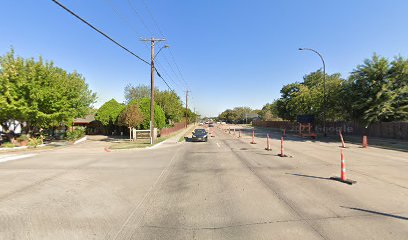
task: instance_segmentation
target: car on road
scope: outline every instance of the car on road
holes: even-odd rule
[[[199,141],[203,141],[207,142],[208,140],[208,134],[206,130],[204,129],[195,129],[192,133],[192,141],[195,142]]]

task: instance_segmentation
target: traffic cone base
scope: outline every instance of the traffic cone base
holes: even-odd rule
[[[330,177],[331,180],[333,180],[345,183],[351,185],[357,183],[356,181],[349,179],[341,179],[341,177]]]

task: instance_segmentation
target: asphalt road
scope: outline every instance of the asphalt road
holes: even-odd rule
[[[264,151],[264,139],[257,139],[258,144],[250,145],[248,137],[239,139],[216,128],[215,135],[206,143],[163,144],[156,149],[104,152],[103,143],[90,142],[72,147],[42,153],[28,158],[0,163],[0,239],[255,239],[408,239],[408,153],[381,149],[361,149],[351,146],[346,150],[349,166],[349,177],[358,182],[354,185],[348,185],[328,179],[334,175],[339,175],[340,163],[337,146],[325,143],[290,140],[286,143],[288,158],[276,157],[277,139],[271,140],[274,151]]]

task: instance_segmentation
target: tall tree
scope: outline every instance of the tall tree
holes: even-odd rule
[[[125,88],[124,93],[125,91],[125,98],[128,103],[132,101],[133,100],[139,100],[143,98],[150,98],[151,94],[150,87],[146,85],[142,85],[134,86],[132,84],[128,84]],[[155,89],[155,94],[158,90],[159,89]]]
[[[150,99],[148,98],[143,98],[138,101],[137,100],[140,109],[143,115],[144,119],[140,126],[141,126],[142,129],[149,129],[150,127]],[[160,106],[155,103],[154,106],[154,124],[155,128],[162,129],[165,125],[165,116],[164,112]]]
[[[324,81],[323,74],[320,70],[307,75],[304,77],[303,82],[292,83],[284,86],[281,90],[281,98],[277,100],[275,108],[279,117],[289,120],[295,120],[298,115],[315,115],[315,117],[319,122],[323,119],[324,99],[323,95]],[[326,118],[329,120],[337,120],[347,118],[342,112],[342,86],[344,81],[339,74],[333,74],[331,75],[326,75],[326,97],[327,101],[326,106]]]
[[[110,126],[118,124],[118,118],[120,114],[125,108],[126,107],[122,104],[118,103],[115,99],[112,99],[107,102],[106,102],[100,107],[96,113],[95,118],[95,119],[99,121],[105,126]]]
[[[119,115],[119,119],[118,121],[120,125],[126,126],[130,128],[139,128],[140,124],[144,121],[144,117],[137,103],[133,102],[128,104]]]
[[[163,110],[165,114],[166,119],[170,122],[178,122],[182,120],[185,110],[184,110],[180,97],[173,91],[157,91],[157,93],[155,97],[155,101]]]
[[[367,59],[352,72],[345,90],[350,94],[349,103],[351,107],[352,116],[356,119],[368,125],[376,122],[400,120],[408,119],[407,99],[408,89],[407,85],[408,77],[408,61],[398,56],[391,64],[386,58],[374,54],[371,59]]]
[[[21,123],[24,123],[23,129],[27,132],[38,130],[40,128],[50,128],[62,125],[68,125],[77,117],[82,117],[89,112],[91,106],[95,101],[97,95],[90,90],[84,79],[78,72],[68,73],[64,70],[55,66],[52,62],[43,61],[41,57],[37,61],[32,58],[26,59],[20,57],[16,57],[13,50],[0,58],[0,121],[5,129],[9,126],[7,122],[11,120],[16,120]]]

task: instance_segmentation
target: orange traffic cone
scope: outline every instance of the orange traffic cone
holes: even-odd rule
[[[349,184],[350,185],[351,185],[357,182],[346,178],[346,166],[343,151],[341,148],[341,171],[340,178],[338,177],[331,177],[332,180],[334,180]]]
[[[286,157],[288,156],[284,154],[284,139],[285,138],[281,137],[281,153],[277,155],[279,156],[282,157]]]
[[[346,176],[346,169],[344,157],[343,150],[341,150],[341,180],[344,181],[347,179]]]
[[[344,140],[340,129],[339,134],[339,136],[342,144],[342,148],[346,148]]]
[[[252,136],[252,140],[251,144],[256,144],[254,137],[255,137],[254,130],[253,128]]]
[[[267,145],[265,149],[265,150],[270,151],[272,150],[270,146],[269,135],[268,133],[267,136]]]
[[[366,135],[364,135],[363,138],[362,142],[362,146],[363,148],[367,148],[368,146],[368,140]]]

